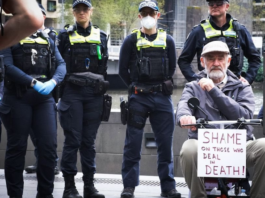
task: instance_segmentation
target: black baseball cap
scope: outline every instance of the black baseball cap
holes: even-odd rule
[[[208,3],[209,1],[218,1],[218,0],[206,0]],[[222,0],[222,1],[225,1],[229,3],[229,0]],[[220,0],[219,0],[220,1]]]
[[[156,11],[159,11],[158,5],[157,1],[153,0],[146,0],[142,1],[139,5],[139,12],[140,12],[142,8],[147,7],[148,7]]]
[[[88,7],[92,7],[91,0],[73,0],[73,3],[72,8],[73,8],[77,5],[82,3],[83,4],[87,5]]]
[[[47,14],[45,9],[44,8],[41,4],[38,4],[40,9],[41,9],[42,13],[46,16],[46,14]]]

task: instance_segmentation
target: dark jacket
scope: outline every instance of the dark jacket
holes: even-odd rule
[[[201,118],[206,118],[205,114],[204,114],[199,110],[193,110],[188,107],[187,101],[192,97],[197,97],[200,102],[200,106],[205,112],[208,116],[208,121],[227,120],[236,120],[243,117],[246,119],[252,119],[254,111],[255,105],[255,101],[253,92],[251,86],[247,84],[241,82],[230,70],[227,71],[228,79],[226,84],[221,91],[218,87],[214,87],[210,92],[205,91],[199,86],[197,81],[193,81],[189,83],[187,83],[177,107],[177,111],[176,118],[178,124],[179,124],[181,116],[186,115],[195,116],[196,119]],[[251,126],[247,126],[247,140],[252,139],[252,132],[253,128]],[[197,139],[197,131],[193,133],[190,129],[188,134],[190,139]],[[202,77],[206,77],[206,73],[204,69],[198,75]],[[217,124],[216,126],[206,126],[206,128],[220,128]],[[236,128],[233,124],[227,128]]]
[[[135,51],[137,50],[136,45],[136,38],[135,34],[129,34],[125,39],[122,45],[120,50],[119,63],[119,74],[121,78],[128,87],[131,83],[132,83],[130,79],[130,74],[129,67],[132,56],[134,49]],[[169,35],[167,35],[166,42],[167,46],[166,51],[167,49],[167,54],[169,61],[169,76],[171,77],[174,75],[176,67],[176,52],[174,39]],[[144,33],[140,33],[142,37],[146,37],[149,41],[153,41],[157,38],[157,33],[154,34],[149,36],[150,35],[145,35]]]
[[[199,70],[204,70],[200,63],[200,58],[203,46],[203,43],[205,39],[205,33],[201,25],[196,25],[192,30],[188,36],[184,46],[183,50],[178,60],[178,64],[182,72],[185,77],[189,82],[195,80],[194,73],[192,69],[191,63],[196,53],[197,53],[197,57],[198,67]],[[239,24],[240,26],[239,35],[240,41],[240,45],[243,51],[244,55],[248,60],[249,66],[248,70],[245,75],[246,80],[251,84],[254,80],[256,76],[258,70],[261,65],[261,61],[260,56],[256,48],[253,43],[252,38],[245,26]],[[210,16],[210,22],[213,27],[217,30],[223,30],[223,31],[228,29],[230,25],[229,24],[230,19],[232,18],[231,15],[227,14],[227,22],[224,26],[220,28],[214,22]]]

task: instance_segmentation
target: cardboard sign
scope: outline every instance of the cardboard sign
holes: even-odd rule
[[[204,177],[241,178],[245,178],[246,174],[246,129],[199,129],[198,132],[198,173],[197,171],[198,177]]]

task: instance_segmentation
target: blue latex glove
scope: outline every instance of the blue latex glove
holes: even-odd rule
[[[37,82],[33,87],[33,89],[37,91],[37,92],[41,92],[40,91],[44,84],[42,82],[38,81]]]
[[[50,80],[46,82],[42,85],[44,86],[39,90],[39,93],[43,95],[47,95],[50,94],[50,93],[54,88],[56,86],[56,82],[55,84],[54,80]]]

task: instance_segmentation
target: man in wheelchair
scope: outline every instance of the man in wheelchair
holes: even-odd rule
[[[204,185],[204,179],[197,177],[197,149],[198,145],[197,140],[198,135],[196,125],[192,126],[184,126],[182,125],[195,124],[197,118],[205,118],[206,116],[202,111],[190,109],[187,102],[191,97],[197,97],[200,101],[200,108],[204,110],[208,117],[208,120],[236,120],[239,118],[252,119],[254,110],[255,102],[254,95],[251,87],[249,84],[241,82],[228,68],[231,60],[231,58],[227,44],[221,41],[213,41],[204,46],[200,60],[202,65],[205,69],[197,74],[197,81],[194,81],[187,83],[180,100],[178,104],[176,117],[178,125],[188,129],[188,135],[189,139],[184,142],[180,154],[180,162],[183,174],[187,184],[191,192],[191,198],[203,198],[207,197]],[[246,163],[247,167],[254,167],[254,172],[250,194],[250,198],[265,198],[265,190],[264,186],[265,180],[265,138],[254,140],[252,134],[253,128],[250,126],[245,126],[247,133]],[[231,124],[230,128],[238,128]]]

